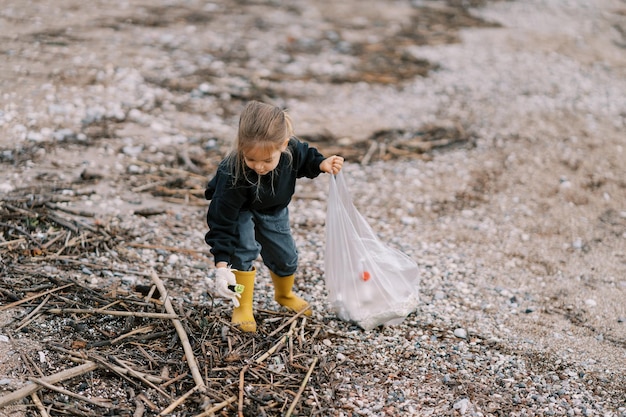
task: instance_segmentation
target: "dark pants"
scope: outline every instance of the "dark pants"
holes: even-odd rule
[[[232,268],[243,271],[251,271],[253,263],[260,254],[265,265],[278,276],[286,276],[294,274],[297,268],[298,260],[298,255],[294,240],[291,234],[288,209],[286,208],[274,214],[269,215],[253,211],[241,211],[239,218],[239,244],[231,258]]]

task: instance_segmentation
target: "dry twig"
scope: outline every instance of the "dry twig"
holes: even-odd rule
[[[45,312],[53,314],[64,314],[68,313],[89,314],[97,314],[117,316],[150,318],[163,319],[176,319],[178,316],[174,313],[153,313],[147,312],[125,311],[101,309],[82,309],[66,308],[64,309],[50,309]]]
[[[166,415],[170,413],[177,407],[183,403],[185,401],[193,394],[198,391],[201,387],[197,385],[180,397],[166,408],[165,409],[161,411],[159,415]]]
[[[300,397],[304,391],[314,368],[319,358],[315,357],[301,385],[299,390],[287,412],[284,417],[289,417],[291,416]]]
[[[32,400],[39,412],[41,416],[42,417],[49,417],[49,415],[43,404],[40,399],[37,393],[36,392],[30,395]]]
[[[240,372],[239,385],[239,393],[238,412],[238,416],[240,417],[244,417],[243,413],[244,391],[244,379],[245,373],[249,367],[249,365],[247,365],[242,368]]]
[[[204,391],[206,386],[198,368],[192,348],[189,342],[188,336],[179,319],[172,319],[172,322],[182,343],[186,359],[195,382],[201,391]],[[171,301],[163,283],[159,278],[156,272],[152,271],[152,279],[161,295],[161,299],[168,313],[175,314]]]
[[[35,317],[37,314],[49,300],[51,297],[49,293],[44,300],[34,309],[19,323],[17,328],[15,329],[15,333],[16,332],[20,331],[23,327],[27,326]]]
[[[112,406],[111,400],[107,399],[96,399],[90,398],[83,396],[62,388],[54,386],[53,384],[49,383],[42,379],[36,378],[29,378],[29,380],[43,387],[63,394],[80,400],[100,407],[107,408],[111,408]]]
[[[0,307],[0,311],[3,311],[14,307],[32,300],[46,295],[52,293],[59,291],[63,289],[71,286],[75,284],[71,283],[70,283],[57,288],[46,291],[42,293],[31,296],[15,302]]]
[[[98,365],[94,362],[90,361],[76,367],[45,377],[37,379],[45,383],[54,384],[86,373],[94,370],[98,368]],[[42,386],[31,381],[31,383],[15,391],[0,398],[0,408],[20,400],[38,391]]]
[[[193,417],[210,417],[214,415],[214,413],[226,407],[236,401],[238,397],[236,396],[232,396],[225,400],[220,403],[219,403],[207,410]]]

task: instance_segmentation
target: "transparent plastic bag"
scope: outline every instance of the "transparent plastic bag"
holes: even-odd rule
[[[418,305],[419,274],[417,264],[405,254],[382,243],[353,204],[342,173],[331,177],[326,222],[325,281],[331,306],[340,319],[354,322],[364,329],[369,330],[381,325],[392,325],[401,323]]]

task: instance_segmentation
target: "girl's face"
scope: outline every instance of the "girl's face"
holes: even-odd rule
[[[261,176],[266,175],[277,167],[282,153],[286,148],[288,142],[288,138],[281,147],[277,148],[262,146],[258,145],[251,148],[243,153],[244,161],[247,167],[251,169]]]

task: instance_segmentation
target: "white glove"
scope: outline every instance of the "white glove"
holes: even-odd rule
[[[236,286],[236,278],[234,274],[230,268],[224,267],[220,267],[216,269],[215,278],[215,287],[217,294],[232,301],[235,307],[235,308],[240,306],[239,299],[242,295],[234,291],[232,291],[228,288],[229,286],[233,287]]]

